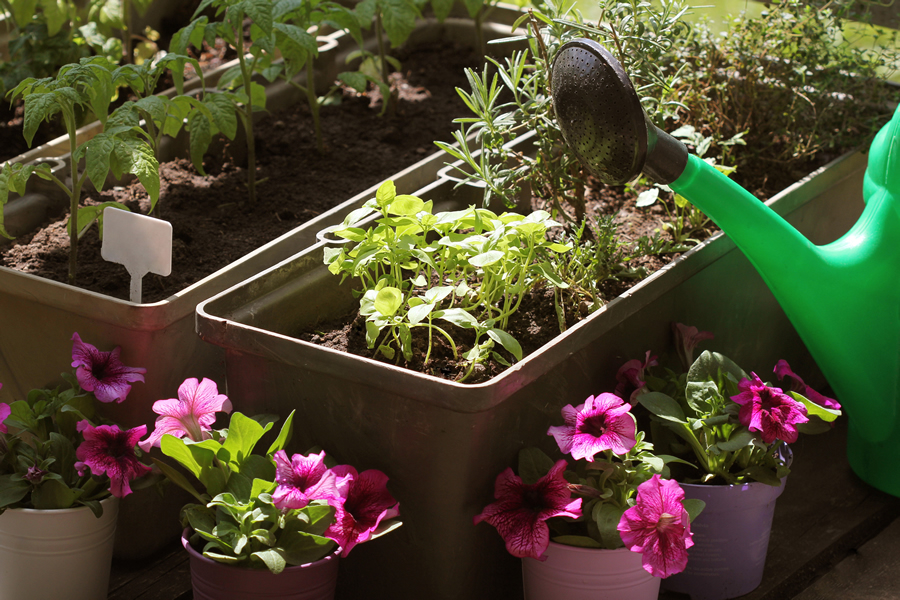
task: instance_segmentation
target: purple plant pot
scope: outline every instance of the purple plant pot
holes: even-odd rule
[[[189,559],[194,600],[333,600],[337,581],[339,561],[339,551],[313,563],[288,567],[276,575],[267,570],[248,569],[216,562],[205,557],[192,547],[189,541],[191,530],[186,528],[182,534],[182,543],[189,555]]]
[[[713,485],[681,484],[686,498],[703,500],[707,506],[691,525],[694,544],[688,551],[689,559],[685,570],[662,581],[662,587],[667,590],[690,594],[693,600],[724,600],[748,594],[761,584],[776,501],[783,491],[785,483],[783,478],[780,487],[757,483],[738,485]]]

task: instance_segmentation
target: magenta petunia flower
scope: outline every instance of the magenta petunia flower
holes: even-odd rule
[[[792,371],[786,360],[782,359],[775,365],[774,372],[780,381],[787,377],[789,378],[791,385],[791,390],[800,394],[816,404],[834,410],[838,410],[842,407],[836,400],[825,396],[821,394],[809,386],[797,375]]]
[[[684,492],[675,480],[662,480],[658,474],[638,486],[635,506],[625,511],[617,527],[625,546],[633,552],[641,552],[644,569],[652,575],[661,578],[683,571],[687,564],[688,558],[687,548],[693,545],[689,516],[683,506]]]
[[[790,444],[797,440],[798,434],[795,425],[808,421],[806,408],[802,403],[798,402],[778,388],[766,386],[755,373],[751,373],[752,379],[742,379],[738,386],[740,393],[730,398],[741,406],[738,418],[742,424],[748,426],[751,431],[759,431],[764,443],[769,444],[778,439]]]
[[[304,456],[300,454],[294,454],[290,460],[284,450],[279,450],[274,456],[276,467],[276,481],[278,485],[273,496],[274,505],[279,509],[300,509],[306,507],[310,501],[317,499],[336,500],[341,498],[335,486],[335,475],[324,465],[325,452]]]
[[[672,328],[675,338],[677,352],[685,370],[689,370],[693,362],[693,351],[699,342],[706,340],[713,339],[714,335],[710,332],[702,332],[693,326],[689,326],[679,323],[673,323]]]
[[[11,408],[8,404],[4,403],[0,403],[0,433],[8,433],[8,428],[4,421],[10,416],[11,412]],[[2,388],[2,384],[0,384],[0,388]]]
[[[647,351],[643,362],[637,359],[633,359],[628,361],[620,367],[616,375],[617,385],[614,391],[616,395],[622,398],[628,396],[630,404],[634,405],[637,401],[637,397],[644,389],[647,383],[644,381],[645,371],[650,367],[658,365],[657,356],[651,356],[650,351]]]
[[[99,401],[107,403],[114,401],[120,403],[126,398],[131,389],[131,382],[143,382],[146,369],[129,367],[123,365],[119,357],[121,348],[117,346],[112,352],[102,352],[92,345],[82,341],[77,331],[72,337],[73,345],[71,366],[76,368],[76,377],[79,384],[85,391],[92,392]]]
[[[485,521],[495,527],[505,542],[507,551],[515,557],[530,557],[540,560],[546,560],[544,554],[549,544],[549,528],[545,520],[559,516],[577,518],[581,516],[581,498],[572,499],[568,483],[562,475],[567,465],[566,460],[559,460],[547,474],[532,485],[525,484],[509,467],[496,478],[494,496],[497,501],[487,506],[482,513],[473,518],[475,524]]]
[[[567,425],[550,427],[547,433],[555,438],[561,451],[570,455],[577,460],[583,458],[592,463],[595,453],[609,450],[618,455],[625,455],[635,444],[636,424],[634,418],[629,411],[631,407],[618,396],[608,393],[604,393],[597,397],[591,396],[584,403],[575,408],[570,405],[563,407],[561,413]]]
[[[399,504],[386,488],[388,477],[380,471],[373,469],[358,473],[354,467],[347,465],[338,465],[332,469],[336,482],[336,489],[340,499],[335,502],[330,502],[336,509],[334,520],[324,535],[334,540],[342,549],[341,557],[346,557],[355,545],[369,540],[376,531],[381,523],[399,515]]]
[[[215,421],[215,412],[231,413],[232,405],[227,396],[218,393],[216,382],[205,378],[200,382],[195,378],[188,378],[179,386],[177,399],[157,400],[153,406],[153,411],[161,416],[156,418],[155,429],[148,439],[140,442],[139,446],[146,452],[155,446],[159,446],[163,435],[169,434],[179,438],[187,437],[194,441],[201,441],[204,437],[204,433],[210,430]]]
[[[77,425],[77,430],[83,433],[84,441],[76,449],[76,459],[83,461],[94,475],[107,475],[110,480],[110,491],[112,495],[121,498],[131,493],[130,482],[148,473],[152,468],[140,462],[135,454],[135,448],[139,439],[146,434],[146,424],[123,432],[117,425],[101,425],[93,428],[87,420],[81,420]]]

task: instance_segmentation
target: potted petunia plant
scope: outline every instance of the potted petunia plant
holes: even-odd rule
[[[138,440],[146,434],[146,425],[125,430],[100,418],[96,403],[122,403],[135,382],[143,382],[145,369],[125,366],[120,360],[120,347],[105,352],[82,340],[77,332],[72,337],[72,373],[62,374],[67,385],[51,389],[33,389],[26,398],[0,404],[0,579],[9,597],[61,597],[90,600],[107,595],[119,499],[132,493],[132,481],[140,479],[141,486],[152,482],[151,467],[141,461]],[[55,577],[33,578],[35,572],[53,572]]]
[[[755,372],[748,374],[723,354],[705,351],[694,361],[694,350],[700,342],[713,338],[713,334],[676,322],[673,327],[676,348],[683,370],[666,369],[660,373],[658,359],[647,351],[644,360],[629,360],[617,373],[620,391],[631,391],[632,402],[645,408],[651,420],[651,436],[656,446],[682,459],[674,470],[688,497],[702,499],[708,508],[694,530],[701,558],[676,577],[664,583],[667,588],[712,599],[732,598],[748,593],[760,585],[776,499],[782,493],[792,458],[789,444],[796,442],[800,433],[822,433],[831,430],[831,423],[841,414],[838,402],[817,392],[796,375],[785,360],[779,360],[772,371],[787,389],[764,382]]]
[[[180,471],[162,460],[152,459],[166,476],[197,499],[182,509],[183,533],[182,542],[190,557],[194,598],[216,600],[271,597],[328,599],[334,597],[339,558],[346,557],[357,544],[373,539],[398,527],[399,505],[387,489],[387,476],[375,469],[359,472],[351,465],[335,465],[324,451],[288,455],[285,448],[292,434],[293,412],[287,417],[265,453],[253,453],[263,436],[272,429],[276,417],[265,415],[251,418],[234,411],[227,429],[213,429],[217,412],[232,413],[232,404],[212,380],[188,378],[178,389],[178,398],[157,401],[152,408],[158,415],[154,432],[139,445],[148,452],[155,445],[197,479],[204,489],[200,492]]]
[[[549,427],[547,433],[555,438],[559,451],[576,461],[571,467],[566,458],[555,461],[538,448],[525,448],[519,452],[519,475],[509,467],[495,479],[495,501],[474,518],[475,525],[484,520],[498,529],[510,553],[522,559],[525,597],[534,600],[575,597],[588,590],[592,598],[601,592],[605,598],[628,600],[656,599],[662,579],[684,570],[688,562],[688,550],[693,544],[690,520],[703,510],[703,501],[684,499],[684,493],[677,482],[668,478],[668,463],[680,459],[653,453],[653,447],[638,428],[630,406],[613,393],[603,393],[575,407],[568,405],[561,410],[565,425]]]

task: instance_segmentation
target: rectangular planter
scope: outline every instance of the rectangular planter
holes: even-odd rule
[[[475,385],[459,384],[304,342],[295,336],[317,320],[338,316],[358,306],[351,294],[322,264],[324,242],[197,306],[197,332],[205,340],[225,349],[228,392],[237,411],[283,414],[296,410],[293,452],[319,445],[339,461],[386,472],[390,489],[400,503],[404,526],[386,537],[358,547],[343,565],[338,598],[444,598],[489,599],[522,597],[519,561],[507,554],[498,533],[487,525],[473,526],[472,520],[492,499],[493,481],[523,446],[547,443],[546,428],[560,420],[559,408],[614,388],[616,370],[624,361],[669,348],[670,321],[680,321],[716,333],[715,346],[749,369],[766,370],[782,357],[813,384],[823,381],[806,349],[755,270],[727,237],[720,233],[655,274],[493,380]],[[845,156],[777,195],[768,203],[815,243],[827,243],[841,236],[861,214],[865,154],[853,153]],[[417,192],[422,198],[434,200],[436,212],[480,203],[481,191],[444,180]]]
[[[224,350],[201,341],[194,332],[194,311],[198,303],[284,260],[316,242],[316,233],[328,225],[339,223],[345,215],[373,195],[378,184],[265,245],[215,273],[160,302],[136,304],[9,269],[0,266],[0,371],[0,401],[7,402],[24,396],[31,388],[57,384],[60,372],[69,368],[72,332],[77,331],[84,340],[106,350],[120,344],[124,364],[147,368],[146,382],[135,384],[126,403],[110,407],[107,416],[126,426],[153,423],[156,415],[150,410],[154,401],[175,396],[179,384],[187,377],[209,377],[224,387]],[[130,558],[146,554],[180,533],[175,515],[171,515],[172,531],[167,532],[138,508],[129,516],[131,505],[127,499],[122,504],[123,522],[145,523],[143,533],[128,535],[133,540],[140,539],[134,554],[117,551],[117,555]],[[403,189],[416,190],[435,181],[437,173],[449,157],[441,151],[385,178],[392,179]],[[330,46],[317,67],[316,81],[328,85],[343,68],[342,61],[353,41],[339,34],[325,36]],[[463,39],[471,36],[471,20],[450,18],[441,24],[427,19],[415,34],[422,39]],[[508,36],[510,15],[518,9],[505,8],[495,11],[503,20],[485,25],[488,37]],[[46,156],[68,157],[57,149],[66,145],[48,144],[14,160],[30,160]],[[296,101],[300,94],[287,85],[276,86],[278,102]],[[88,130],[84,135],[95,135],[100,130]]]

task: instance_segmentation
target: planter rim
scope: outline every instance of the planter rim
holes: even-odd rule
[[[230,565],[209,559],[196,550],[190,543],[191,528],[187,527],[182,531],[181,540],[182,545],[188,553],[194,559],[199,560],[207,564],[215,564],[225,568],[263,573],[267,571],[242,567],[235,565]],[[319,560],[309,563],[305,563],[301,565],[290,565],[285,567],[284,571],[293,570],[297,570],[309,567],[311,565],[317,565],[327,563],[333,560],[338,560],[341,550],[338,546],[333,552]]]
[[[565,548],[568,551],[586,554],[600,551],[603,552],[624,554],[632,552],[627,547],[623,546],[615,549],[599,548],[592,548],[575,546],[556,542],[551,539],[549,543],[550,546]]]

